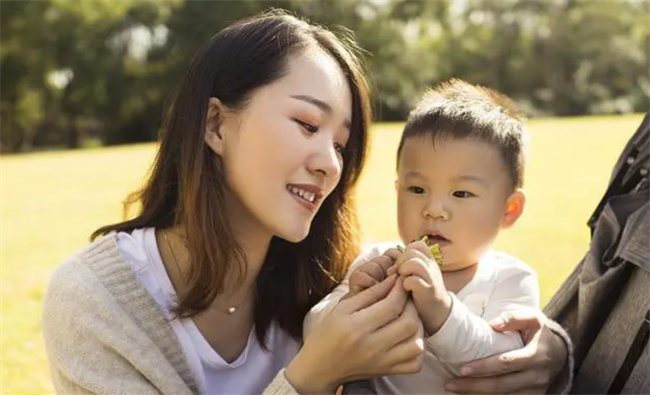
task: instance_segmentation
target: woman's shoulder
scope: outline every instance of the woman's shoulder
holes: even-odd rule
[[[138,286],[132,267],[124,258],[120,251],[117,233],[113,232],[99,237],[68,258],[53,271],[47,287],[44,303],[44,312],[49,308],[58,307],[58,304],[75,305],[91,302],[98,299],[93,296],[105,295],[106,297],[120,298],[122,293],[128,292]]]
[[[102,315],[106,325],[125,325],[137,322],[147,334],[152,330],[151,325],[159,326],[168,321],[148,292],[138,280],[131,264],[125,260],[120,251],[118,233],[111,233],[93,241],[54,270],[46,290],[43,303],[43,319],[44,329],[62,328],[78,323],[95,321]],[[146,322],[156,323],[150,325]]]
[[[52,294],[64,294],[71,298],[83,295],[87,292],[94,289],[108,266],[113,262],[121,258],[117,249],[116,234],[112,233],[105,236],[99,237],[69,257],[61,264],[55,268],[50,278],[46,294],[46,301],[51,299]]]

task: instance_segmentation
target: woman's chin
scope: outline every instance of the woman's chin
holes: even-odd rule
[[[283,231],[276,233],[276,236],[285,240],[292,243],[298,243],[304,240],[308,236],[310,228],[306,227],[304,228],[284,229]]]

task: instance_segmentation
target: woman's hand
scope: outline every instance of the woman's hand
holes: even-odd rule
[[[381,375],[418,372],[421,368],[424,348],[422,326],[414,306],[409,300],[401,282],[394,274],[380,283],[340,302],[313,330],[305,340],[303,347],[285,370],[285,376],[299,393],[332,393],[338,385],[346,381],[355,380]]]
[[[461,368],[461,373],[463,377],[450,380],[445,384],[445,389],[452,392],[461,393],[513,393],[517,392],[532,393],[543,393],[563,367],[567,359],[567,347],[561,337],[550,330],[545,323],[548,319],[541,312],[532,310],[522,310],[515,313],[509,313],[490,322],[494,330],[501,332],[508,331],[520,331],[525,345],[523,348],[469,363]]]
[[[344,299],[346,299],[355,295],[377,284],[386,279],[387,275],[387,270],[393,265],[394,261],[387,255],[380,255],[364,263],[352,272],[349,281],[349,292]]]

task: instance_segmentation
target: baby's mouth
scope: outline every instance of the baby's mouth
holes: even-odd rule
[[[429,234],[422,237],[427,237],[428,240],[430,244],[448,243],[450,240],[441,235],[433,234]]]

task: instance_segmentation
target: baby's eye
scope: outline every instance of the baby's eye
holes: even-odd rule
[[[454,191],[452,195],[455,197],[460,198],[467,198],[475,196],[475,195],[469,192],[465,191]]]
[[[423,188],[415,186],[412,186],[407,188],[408,191],[413,193],[416,194],[422,194],[425,192]]]
[[[318,130],[318,126],[313,125],[309,123],[302,121],[296,118],[292,119],[300,126],[309,133],[313,134],[317,132]]]

